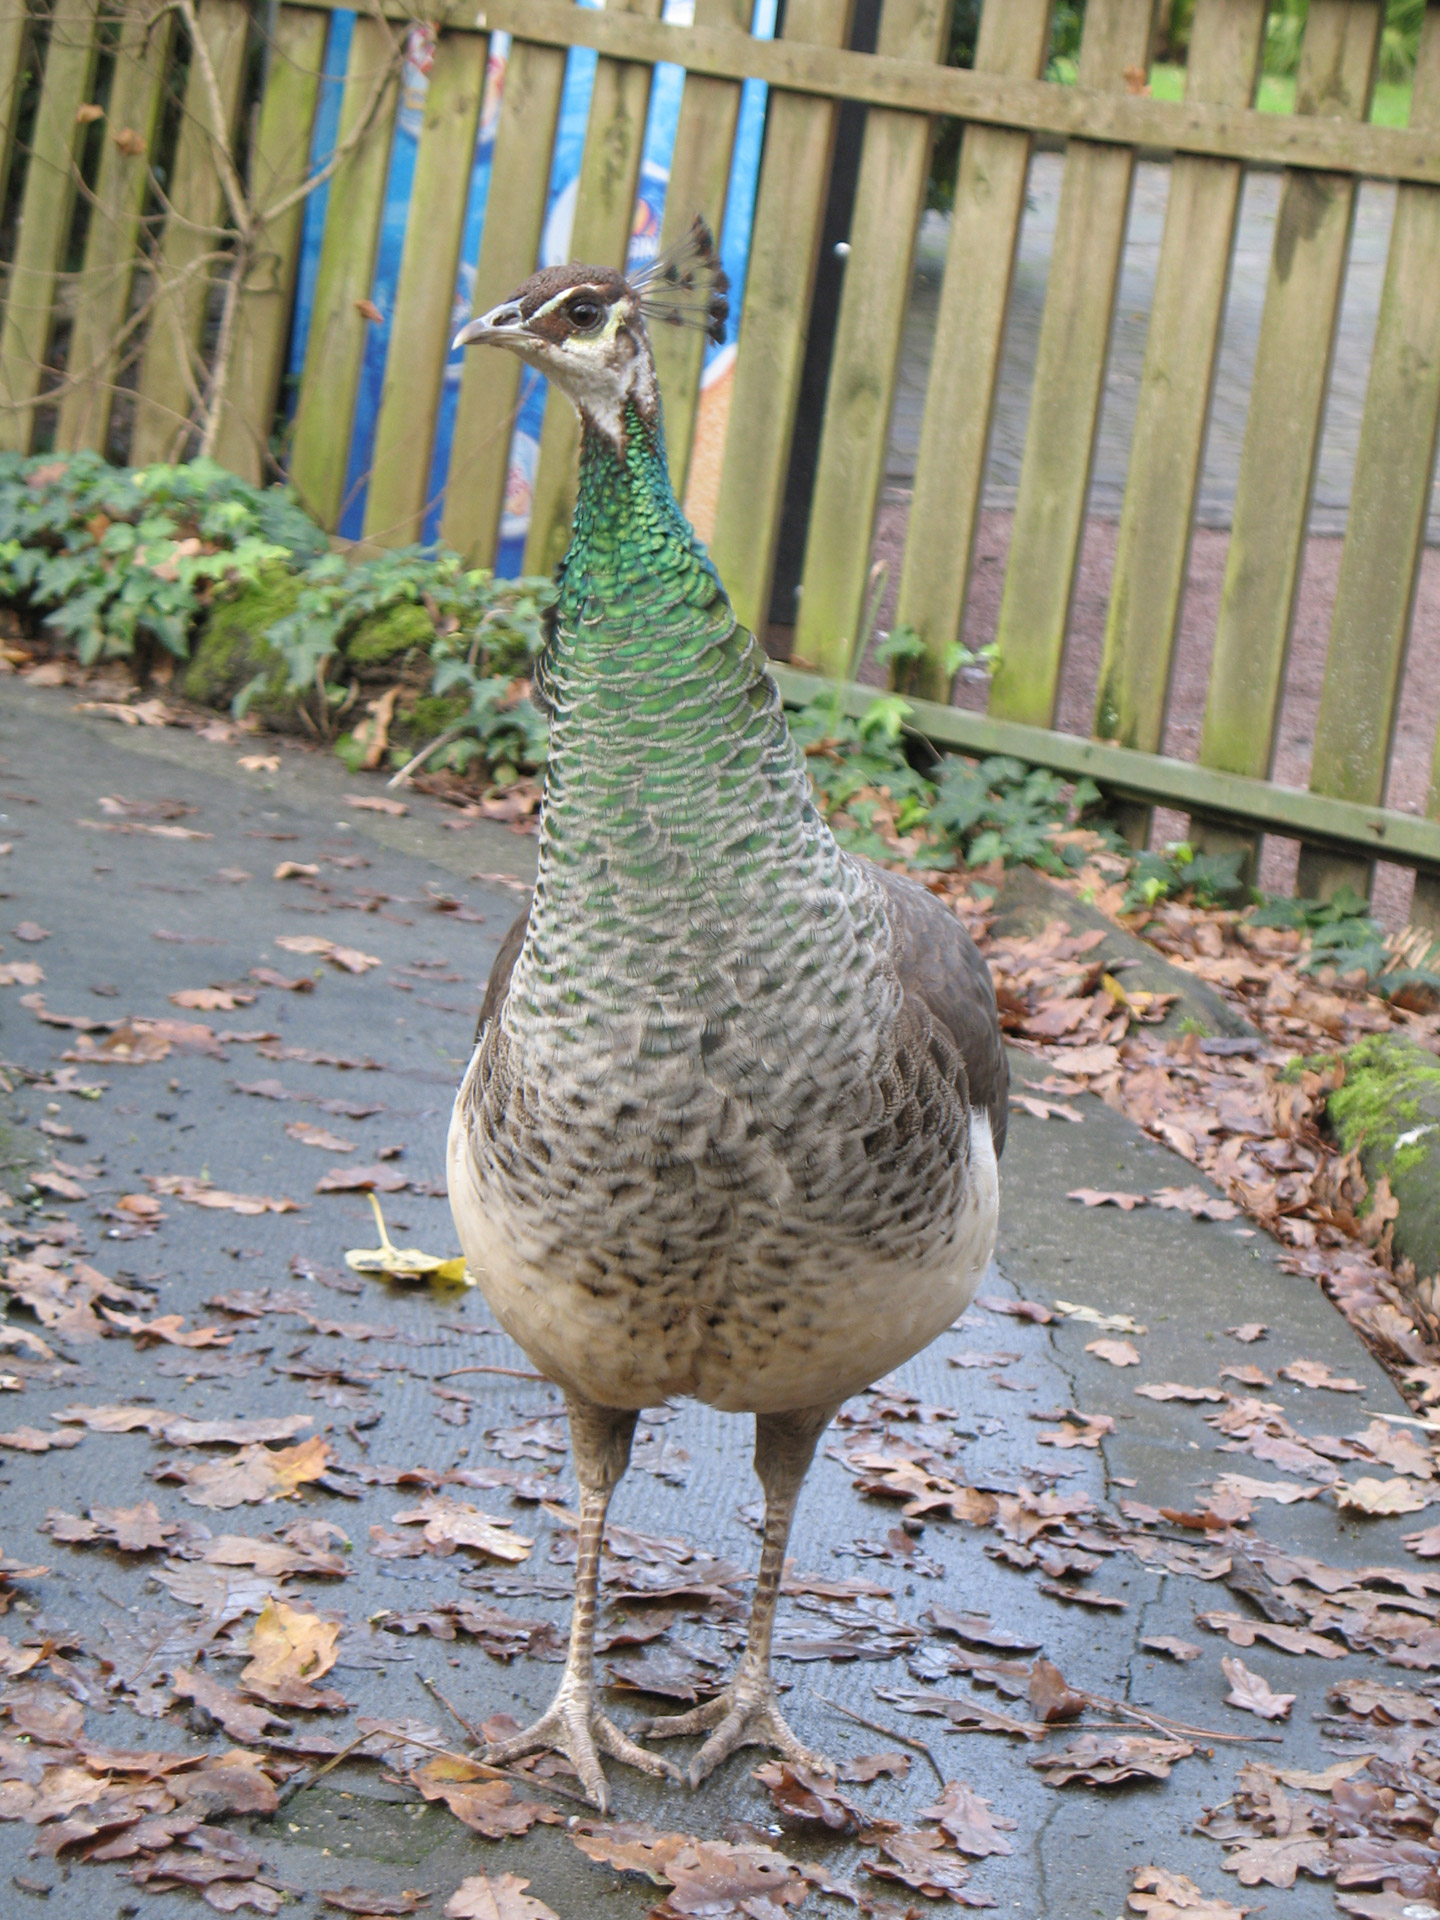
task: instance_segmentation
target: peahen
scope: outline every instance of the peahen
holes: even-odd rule
[[[994,1247],[1008,1080],[988,968],[959,922],[920,886],[842,852],[820,815],[760,645],[736,620],[721,582],[670,488],[646,316],[712,327],[724,316],[723,279],[708,232],[697,222],[684,255],[641,279],[578,264],[543,270],[456,339],[511,349],[562,388],[583,425],[578,507],[536,687],[551,720],[534,899],[497,955],[448,1139],[449,1194],[464,1253],[499,1321],[565,1395],[580,1499],[576,1594],[566,1671],[552,1706],[531,1728],[486,1750],[496,1764],[545,1748],[564,1752],[600,1808],[609,1798],[596,1749],[650,1773],[698,1783],[740,1745],[770,1745],[791,1761],[824,1768],[781,1718],[769,1662],[777,1595],[797,1496],[820,1435],[844,1400],[916,1353],[967,1306]],[[612,1491],[625,1470],[638,1411],[678,1394],[756,1417],[755,1466],[766,1497],[764,1540],[744,1654],[726,1690],[696,1711],[637,1725],[641,1737],[709,1733],[687,1774],[624,1734],[596,1703],[593,1646],[603,1528]]]

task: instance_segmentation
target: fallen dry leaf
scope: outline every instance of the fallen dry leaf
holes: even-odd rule
[[[755,1769],[753,1777],[765,1786],[777,1808],[792,1819],[817,1823],[837,1833],[857,1833],[870,1823],[862,1808],[838,1790],[834,1780],[811,1769],[784,1761],[773,1761]]]
[[[193,988],[180,990],[169,995],[171,1003],[186,1009],[198,1011],[231,1011],[237,1008],[254,1004],[255,998],[253,994],[214,988]]]
[[[1231,1687],[1226,1703],[1268,1720],[1287,1719],[1297,1695],[1275,1693],[1260,1675],[1249,1669],[1239,1659],[1232,1656],[1223,1656],[1221,1662],[1222,1670]]]
[[[1050,1310],[1039,1303],[1023,1300],[1011,1300],[994,1296],[979,1296],[972,1304],[988,1313],[1015,1318],[1037,1324],[1048,1324],[1055,1318]]]
[[[262,1445],[249,1446],[230,1459],[191,1466],[172,1462],[154,1470],[157,1479],[184,1483],[183,1499],[192,1504],[210,1509],[225,1510],[245,1503],[268,1502],[294,1495],[302,1484],[319,1478],[325,1472],[330,1452],[328,1444],[316,1435],[295,1447],[274,1452]]]
[[[1126,1213],[1146,1204],[1147,1196],[1120,1191],[1110,1191],[1083,1187],[1069,1191],[1065,1197],[1081,1201],[1088,1209],[1111,1204]]]
[[[25,920],[13,927],[14,937],[26,943],[39,943],[51,937],[51,933],[33,921]]]
[[[1262,1371],[1258,1366],[1251,1364],[1228,1365],[1219,1369],[1217,1376],[1220,1380],[1230,1379],[1241,1385],[1260,1388],[1268,1388],[1274,1384],[1273,1379]]]
[[[505,1562],[520,1562],[527,1558],[533,1545],[531,1538],[512,1532],[506,1523],[496,1521],[470,1503],[457,1501],[447,1496],[435,1496],[395,1514],[393,1518],[396,1525],[424,1525],[424,1542],[433,1551],[448,1553],[456,1547],[470,1548]]]
[[[1363,1393],[1365,1389],[1360,1382],[1352,1378],[1334,1375],[1327,1362],[1301,1360],[1279,1367],[1278,1376],[1305,1387],[1348,1393]]]
[[[1239,1217],[1241,1210],[1235,1203],[1225,1198],[1209,1194],[1198,1186],[1192,1185],[1184,1188],[1166,1187],[1149,1195],[1150,1203],[1163,1209],[1180,1210],[1189,1213],[1192,1217],[1220,1221],[1228,1221]]]
[[[408,814],[409,809],[407,803],[387,796],[381,796],[346,794],[344,803],[352,809],[381,813],[398,817]]]
[[[79,1444],[82,1438],[80,1433],[68,1430],[49,1433],[27,1426],[0,1433],[0,1447],[20,1451],[37,1453],[73,1447]]]
[[[273,1705],[306,1708],[332,1704],[337,1696],[317,1689],[312,1684],[334,1666],[341,1629],[338,1624],[272,1599],[257,1618],[251,1640],[249,1661],[240,1674],[241,1684],[250,1694]]]
[[[961,1904],[967,1904],[963,1892],[969,1880],[969,1870],[957,1854],[946,1847],[944,1835],[934,1828],[881,1835],[878,1857],[862,1862],[866,1872],[873,1876],[897,1881],[935,1900],[949,1894]]]
[[[1140,1364],[1140,1354],[1131,1342],[1103,1339],[1087,1343],[1084,1350],[1118,1368]]]
[[[1193,1754],[1195,1748],[1184,1740],[1125,1734],[1087,1733],[1078,1736],[1064,1748],[1035,1756],[1028,1763],[1040,1773],[1048,1786],[1061,1787],[1075,1780],[1087,1785],[1111,1785],[1132,1778],[1166,1779],[1176,1762]]]
[[[1136,1395],[1158,1402],[1180,1401],[1192,1403],[1208,1402],[1217,1403],[1225,1401],[1227,1396],[1221,1389],[1192,1387],[1169,1382],[1138,1386],[1135,1390]]]
[[[484,1874],[468,1876],[447,1903],[444,1912],[446,1920],[558,1920],[552,1909],[543,1902],[526,1894],[530,1881],[506,1872],[493,1878]]]
[[[284,1732],[288,1724],[276,1717],[267,1707],[251,1704],[198,1667],[177,1667],[170,1676],[170,1686],[177,1697],[189,1700],[233,1739],[248,1745],[263,1743],[271,1727]]]
[[[487,1839],[524,1835],[535,1823],[562,1824],[565,1817],[538,1801],[518,1799],[509,1781],[491,1778],[492,1771],[457,1756],[436,1756],[407,1776],[428,1801],[442,1800],[462,1823]]]
[[[1011,1854],[1013,1849],[1001,1830],[1017,1831],[1018,1821],[992,1813],[992,1803],[976,1794],[965,1782],[955,1780],[946,1782],[942,1795],[936,1803],[920,1810],[917,1818],[937,1823],[958,1851],[972,1858]]]
[[[320,1898],[328,1907],[360,1916],[365,1920],[380,1920],[381,1916],[402,1916],[416,1913],[433,1896],[430,1891],[408,1890],[396,1895],[353,1885],[335,1889],[320,1888]]]
[[[1145,1920],[1241,1920],[1253,1909],[1237,1907],[1224,1900],[1207,1898],[1190,1878],[1153,1867],[1141,1867],[1134,1871],[1134,1888],[1127,1903],[1133,1912],[1145,1916]]]
[[[177,1197],[191,1204],[210,1209],[232,1211],[242,1215],[281,1214],[299,1211],[298,1204],[288,1199],[228,1192],[214,1187],[207,1181],[184,1175],[157,1175],[146,1177],[148,1185],[158,1194]]]
[[[393,1193],[406,1190],[409,1184],[407,1177],[389,1165],[378,1164],[370,1166],[335,1167],[316,1183],[315,1192],[320,1193],[363,1191]]]
[[[1082,1123],[1083,1115],[1072,1106],[1064,1102],[1044,1099],[1033,1095],[1013,1094],[1011,1100],[1012,1109],[1017,1107],[1039,1120],[1045,1120],[1057,1117],[1073,1123]]]
[[[1224,1330],[1227,1334],[1243,1343],[1250,1344],[1262,1339],[1269,1328],[1263,1323],[1243,1323]]]
[[[1157,1635],[1142,1638],[1140,1643],[1143,1649],[1160,1653],[1186,1664],[1202,1656],[1202,1648],[1177,1637],[1168,1635]]]
[[[1338,1482],[1335,1488],[1337,1504],[1341,1509],[1359,1511],[1371,1516],[1390,1516],[1420,1511],[1430,1504],[1431,1495],[1405,1478],[1394,1478],[1384,1481],[1371,1477],[1362,1477],[1352,1483]]]
[[[322,1127],[305,1121],[296,1121],[285,1124],[286,1135],[304,1145],[326,1151],[347,1154],[355,1151],[356,1143],[345,1139]]]

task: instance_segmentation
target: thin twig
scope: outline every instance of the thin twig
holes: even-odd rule
[[[943,1790],[946,1784],[945,1776],[930,1747],[922,1741],[867,1718],[848,1707],[823,1695],[812,1689],[813,1697],[855,1723],[924,1754]]]
[[[344,1747],[322,1764],[288,1782],[279,1792],[275,1812],[279,1811],[301,1792],[307,1790],[337,1766],[359,1747],[372,1737],[373,1730],[358,1735]]]
[[[474,1364],[453,1369],[434,1377],[439,1380],[447,1380],[461,1375],[476,1374],[500,1375],[530,1381],[552,1384],[547,1377],[536,1372],[498,1365]]]
[[[468,723],[463,722],[449,728],[423,748],[386,783],[389,788],[394,788],[408,783],[411,776],[426,761],[443,747],[451,743],[463,733]]]
[[[1201,1738],[1229,1744],[1243,1744],[1257,1742],[1283,1744],[1283,1735],[1265,1733],[1237,1734],[1187,1726],[1144,1711],[1108,1697],[1088,1693],[1083,1696],[1089,1704],[1103,1710],[1113,1712],[1140,1722],[1159,1732],[1186,1738]]]
[[[432,1680],[422,1675],[417,1675],[418,1682],[454,1719],[474,1745],[483,1747],[486,1743],[483,1736],[465,1717]]]

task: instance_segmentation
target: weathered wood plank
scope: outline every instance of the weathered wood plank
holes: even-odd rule
[[[546,205],[552,153],[564,79],[565,55],[558,49],[517,42],[511,46],[506,67],[473,300],[475,314],[481,314],[503,301],[535,270]],[[466,357],[457,409],[442,523],[442,538],[472,565],[490,566],[495,557],[522,366],[509,353],[471,352]]]
[[[1440,185],[1440,143],[1427,134],[1366,124],[1342,127],[1303,118],[1050,84],[845,52],[835,46],[813,51],[791,39],[755,43],[729,32],[664,26],[605,12],[578,11],[565,0],[493,0],[482,11],[490,31],[510,30],[537,44],[590,46],[620,59],[678,62],[691,71],[733,78],[755,76],[778,88],[1051,134],[1129,145],[1152,153],[1195,152],[1271,168],[1300,167]],[[388,0],[395,17],[404,17],[400,0]],[[306,5],[340,4],[340,0],[303,0]]]
[[[825,207],[837,113],[832,101],[781,93],[768,99],[764,155],[756,202],[724,456],[711,551],[741,623],[761,634],[765,631]],[[785,23],[786,43],[799,49],[799,56],[842,45],[849,32],[852,0],[789,0]]]
[[[67,380],[75,381],[61,399],[55,442],[60,449],[105,448],[120,354],[116,341],[128,311],[150,150],[158,127],[167,64],[173,39],[174,14],[168,12],[155,19],[128,15],[123,25],[107,108],[107,130],[89,223],[66,365]]]
[[[574,259],[623,269],[631,231],[652,77],[650,65],[601,57],[596,66],[570,253]],[[552,574],[568,546],[576,492],[580,432],[578,418],[564,397],[553,393],[545,411],[525,554],[525,572],[538,575]],[[612,0],[616,9],[657,19],[663,0]]]
[[[1139,390],[1103,651],[1094,728],[1097,736],[1147,751],[1160,750],[1174,643],[1178,633],[1243,173],[1237,163],[1178,155],[1172,165],[1166,216]],[[1266,17],[1266,0],[1203,0],[1196,12],[1187,68],[1187,93],[1231,105],[1247,105],[1258,77]]]
[[[75,117],[90,92],[96,60],[96,0],[57,0],[33,134],[0,342],[0,449],[23,452],[31,446],[34,422],[33,403],[40,389],[52,319],[56,282],[69,233],[84,126]]]
[[[963,136],[947,257],[936,327],[898,598],[897,623],[912,626],[927,644],[914,689],[926,698],[947,699],[953,675],[945,656],[961,637],[1011,288],[1033,141],[1027,132],[971,124]],[[1047,59],[1052,0],[1014,0],[982,10],[975,68],[1037,78]]]
[[[284,6],[276,17],[268,77],[260,112],[251,169],[251,200],[257,214],[283,208],[256,232],[242,287],[216,449],[219,462],[256,484],[272,476],[274,469],[269,443],[280,394],[306,202],[283,205],[307,177],[328,22],[314,11]]]
[[[1134,155],[1129,149],[1073,140],[1067,149],[1007,568],[997,631],[998,656],[989,709],[999,717],[1047,726],[1053,718],[1080,545],[1132,184]],[[1128,73],[1147,69],[1153,10],[1152,0],[1113,0],[1109,7],[1088,11],[1080,55],[1080,82],[1090,88],[1126,89]]]
[[[1440,190],[1406,184],[1399,187],[1357,457],[1312,759],[1310,787],[1336,797],[1376,804],[1383,800],[1406,648],[1413,612],[1440,427]],[[1411,125],[1440,129],[1440,8],[1430,7],[1423,23],[1411,108]],[[1301,855],[1297,890],[1308,897],[1329,898],[1347,884],[1358,893],[1369,894],[1368,865],[1305,847]]]
[[[849,239],[850,248],[826,394],[826,403],[806,542],[795,652],[831,674],[848,670],[862,619],[910,279],[915,233],[923,203],[933,128],[930,120],[874,107],[868,113]],[[951,7],[946,0],[888,0],[881,17],[878,51],[891,57],[939,59],[948,30]]]
[[[9,0],[0,20],[0,195],[6,190],[13,151],[19,93],[29,35],[29,14],[22,0]]]
[[[1203,764],[1256,778],[1268,774],[1304,548],[1315,464],[1354,211],[1355,184],[1350,178],[1298,172],[1287,175],[1281,196],[1240,468],[1200,750]],[[1383,9],[1375,0],[1311,0],[1297,84],[1297,108],[1301,113],[1359,120],[1369,110]]]
[[[662,250],[683,238],[697,214],[704,218],[719,241],[741,99],[741,84],[687,73],[670,169],[660,240]],[[663,406],[668,464],[676,495],[683,500],[697,407],[698,387],[707,340],[699,330],[654,325],[651,336]],[[753,0],[697,0],[696,25],[745,31],[753,11]]]
[[[184,449],[203,379],[199,355],[211,285],[220,268],[214,257],[224,246],[230,219],[216,149],[231,149],[243,88],[249,13],[243,0],[199,0],[199,32],[213,70],[218,94],[218,114],[201,61],[192,52],[169,197],[172,210],[157,251],[155,296],[137,381],[137,402],[128,458],[135,466],[176,459]]]
[[[1362,848],[1375,855],[1440,876],[1440,824],[1405,813],[1349,802],[1201,766],[917,699],[906,717],[906,726],[933,744],[980,756],[1007,755],[1075,778],[1091,778],[1111,793],[1265,828],[1282,834]],[[836,691],[834,681],[776,665],[771,670],[788,705],[802,706]],[[842,712],[862,716],[877,697],[874,687],[850,684],[838,688]],[[1440,818],[1439,782],[1432,810]]]
[[[383,545],[404,545],[420,541],[430,475],[435,420],[449,347],[456,282],[489,43],[477,36],[441,33],[430,75],[385,370],[364,522],[364,538]]]
[[[360,17],[353,32],[337,134],[337,151],[353,140],[331,182],[291,455],[290,478],[304,504],[323,526],[333,530],[342,512],[359,374],[369,325],[359,308],[371,292],[398,97],[399,50],[389,28],[371,17]]]

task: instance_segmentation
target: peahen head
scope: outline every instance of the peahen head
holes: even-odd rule
[[[727,282],[709,228],[698,217],[683,241],[629,280],[612,269],[572,263],[540,270],[498,306],[472,320],[455,336],[454,347],[482,344],[506,347],[558,384],[586,421],[622,447],[627,405],[649,423],[658,422],[658,392],[646,321],[697,328],[719,342],[728,313]]]

